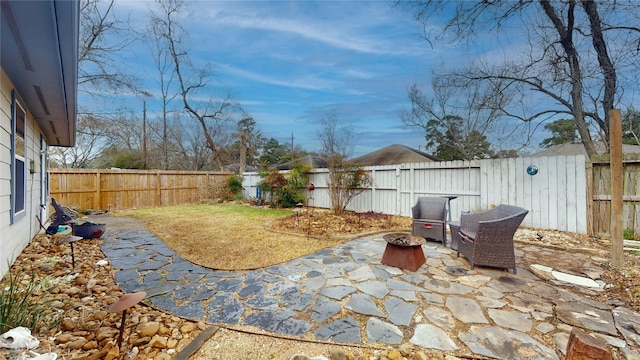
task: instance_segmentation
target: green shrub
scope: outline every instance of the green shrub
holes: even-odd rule
[[[113,159],[111,166],[112,167],[124,169],[144,169],[143,161],[138,153],[130,152],[121,152],[116,155]]]
[[[20,281],[29,277],[20,271],[13,273],[9,270],[2,281],[2,286],[0,289],[0,333],[4,333],[13,328],[20,326],[27,327],[35,334],[49,329],[56,324],[59,320],[55,313],[52,313],[48,306],[50,300],[40,292],[48,290],[49,284],[36,282],[35,274],[32,274],[27,282]]]
[[[226,187],[224,196],[225,200],[240,200],[243,198],[242,193],[244,189],[242,185],[242,178],[236,174],[232,174],[227,177],[226,182]]]
[[[304,203],[306,199],[304,190],[308,181],[308,174],[310,167],[304,163],[296,162],[288,173],[284,174],[275,168],[271,168],[260,172],[259,174],[262,179],[260,185],[265,196],[270,198],[270,207],[276,207],[289,208],[294,207],[299,203]]]
[[[627,240],[633,240],[640,241],[640,235],[635,234],[633,229],[629,228],[625,228],[623,231],[623,238]]]

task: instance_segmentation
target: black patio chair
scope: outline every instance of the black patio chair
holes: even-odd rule
[[[447,202],[448,198],[438,197],[419,197],[416,204],[412,208],[412,234],[424,237],[424,238],[439,241],[446,245]]]

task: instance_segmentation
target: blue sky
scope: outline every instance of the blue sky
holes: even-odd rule
[[[321,150],[317,135],[321,117],[334,109],[340,122],[351,127],[359,135],[353,156],[358,156],[395,143],[424,150],[425,134],[420,128],[404,128],[399,116],[400,109],[409,107],[407,89],[415,83],[428,92],[431,72],[445,66],[450,67],[460,65],[476,56],[504,56],[500,49],[505,45],[488,36],[486,42],[480,37],[471,53],[461,46],[440,44],[432,49],[422,37],[422,26],[412,19],[412,13],[391,6],[392,2],[378,1],[259,1],[255,2],[233,1],[188,1],[188,14],[178,20],[190,35],[190,55],[193,63],[199,66],[210,64],[215,76],[214,88],[230,90],[233,96],[256,121],[264,136],[289,144],[293,133],[295,143],[312,152]],[[153,77],[157,76],[146,47],[138,46],[130,52],[129,70],[137,74],[153,93]],[[121,1],[115,4],[120,15],[129,13],[133,24],[142,27],[146,25],[146,17],[155,4],[149,1]],[[154,105],[150,100],[151,113]]]

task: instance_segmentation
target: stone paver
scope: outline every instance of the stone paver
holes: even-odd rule
[[[423,248],[427,262],[415,273],[379,263],[386,244],[381,234],[360,238],[286,263],[252,271],[215,271],[186,262],[152,234],[140,228],[110,231],[108,226],[101,248],[116,271],[115,278],[120,287],[127,292],[146,290],[153,305],[177,316],[205,321],[214,324],[247,325],[277,334],[340,343],[410,344],[461,356],[520,359],[558,359],[563,357],[571,328],[575,326],[604,339],[628,359],[637,359],[640,342],[640,315],[626,308],[592,301],[585,296],[602,290],[601,273],[606,270],[596,265],[607,263],[596,256],[520,244],[516,246],[518,274],[482,267],[471,270],[465,258],[439,243],[428,242]],[[575,266],[566,265],[574,274],[563,273],[563,263],[575,265],[577,259],[584,264],[584,273],[575,274]],[[554,256],[553,269],[538,264],[539,258]]]

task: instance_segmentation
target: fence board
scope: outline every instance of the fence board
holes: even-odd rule
[[[477,211],[481,209],[485,209],[489,208],[489,203],[493,200],[488,197],[491,197],[489,188],[492,184],[489,183],[489,179],[490,177],[488,172],[490,168],[490,162],[485,162],[480,170],[480,202],[479,204],[480,208],[468,209],[472,211]]]
[[[584,173],[574,173],[575,184],[575,188],[576,204],[575,209],[585,209],[586,214],[589,214],[588,209],[588,204],[590,201],[587,197],[588,192],[587,189],[587,177],[586,173],[587,165],[586,158],[582,157],[577,157],[579,158],[575,158],[576,164],[576,169],[585,169]],[[589,223],[588,216],[580,216],[576,212],[575,216],[576,222],[576,229],[589,229]]]
[[[549,173],[547,186],[548,190],[549,198],[557,198],[562,195],[559,190],[555,183],[557,180],[553,179],[559,179],[558,172],[558,163],[555,157],[548,158],[548,169]],[[558,207],[558,202],[549,202],[547,209],[549,216],[549,226],[552,228],[558,228],[558,217],[562,213]]]

